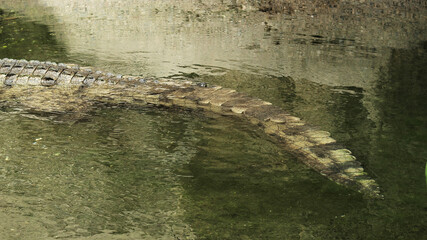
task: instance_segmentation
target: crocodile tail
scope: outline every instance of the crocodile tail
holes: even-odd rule
[[[309,126],[300,119],[286,113],[281,109],[268,102],[248,96],[231,89],[223,88],[218,86],[208,87],[204,84],[196,84],[189,81],[182,81],[166,79],[155,80],[138,77],[123,76],[100,72],[70,64],[58,64],[50,62],[46,62],[6,59],[1,59],[0,64],[0,84],[10,86],[18,85],[67,86],[93,86],[84,89],[87,100],[140,105],[145,104],[152,104],[168,106],[176,106],[195,109],[202,109],[224,115],[234,115],[245,118],[254,124],[261,126],[267,134],[276,136],[284,147],[300,156],[299,159],[308,166],[335,182],[343,185],[353,187],[367,196],[375,198],[382,198],[377,182],[370,178],[350,151],[339,147],[328,132],[317,130]]]
[[[341,148],[336,144],[336,140],[330,137],[330,133],[325,131],[316,130],[305,123],[297,117],[291,116],[278,107],[274,106],[270,103],[262,100],[250,97],[231,89],[216,87],[205,88],[194,86],[193,87],[175,91],[168,94],[167,98],[176,105],[193,108],[196,107],[227,115],[235,115],[243,117],[247,119],[254,124],[261,126],[267,134],[276,136],[285,148],[297,154],[302,162],[331,180],[339,184],[355,188],[360,192],[367,196],[375,198],[382,198],[378,184],[371,178],[367,174],[361,165],[351,153],[348,149]]]

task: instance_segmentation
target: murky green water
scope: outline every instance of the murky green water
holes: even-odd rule
[[[309,20],[315,18],[321,23],[335,14],[299,15],[287,18],[237,11],[202,11],[157,6],[158,12],[119,5],[105,6],[102,11],[92,11],[96,6],[86,3],[65,8],[46,0],[26,6],[27,1],[16,1],[16,13],[3,12],[0,22],[0,57],[35,59],[79,63],[118,73],[181,77],[185,75],[200,81],[231,87],[269,101],[327,131],[343,145],[349,148],[380,185],[385,200],[368,200],[352,190],[336,185],[300,163],[295,157],[285,152],[271,139],[254,126],[229,118],[171,109],[137,109],[115,108],[98,109],[82,121],[59,123],[28,118],[19,114],[13,108],[0,111],[0,239],[47,239],[52,238],[75,239],[421,239],[427,235],[427,191],[425,171],[427,138],[426,121],[427,48],[422,13],[413,9],[392,18],[367,16],[369,24],[356,14],[345,13],[334,19],[344,26],[334,28]],[[11,9],[6,0],[0,7]],[[133,15],[140,10],[141,16]]]

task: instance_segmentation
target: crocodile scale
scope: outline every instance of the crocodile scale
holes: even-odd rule
[[[18,102],[20,104],[39,111],[49,111],[56,103],[56,109],[63,111],[78,111],[80,107],[89,102],[99,102],[111,104],[145,105],[150,104],[168,106],[175,106],[192,109],[201,109],[225,115],[234,115],[248,120],[252,123],[262,127],[267,134],[274,136],[279,140],[279,144],[297,155],[302,162],[334,182],[346,186],[354,188],[368,197],[381,198],[380,190],[376,182],[370,178],[350,151],[339,147],[334,139],[330,137],[329,132],[317,130],[309,126],[300,119],[284,112],[281,108],[274,106],[270,103],[229,89],[217,86],[207,87],[203,84],[197,84],[190,81],[165,79],[145,79],[140,77],[116,75],[70,64],[58,64],[50,62],[46,62],[6,59],[1,59],[0,64],[0,103]]]

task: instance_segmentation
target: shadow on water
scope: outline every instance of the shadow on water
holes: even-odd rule
[[[49,26],[32,21],[30,21],[21,15],[14,12],[6,11],[0,9],[2,13],[0,16],[0,37],[1,41],[0,52],[0,56],[3,57],[18,59],[33,59],[49,61],[68,62],[66,51],[62,44],[59,43],[54,32],[50,31]]]

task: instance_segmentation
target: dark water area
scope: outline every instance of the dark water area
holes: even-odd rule
[[[384,200],[367,199],[353,190],[335,184],[304,165],[256,127],[233,118],[179,109],[110,107],[97,109],[79,121],[57,123],[40,117],[22,114],[16,109],[4,107],[0,112],[0,239],[423,239],[427,234],[427,178],[426,174],[427,148],[427,38],[422,26],[426,26],[424,11],[409,10],[391,19],[369,15],[374,31],[364,34],[369,29],[356,13],[348,11],[335,18],[348,29],[320,24],[330,16],[336,17],[333,11],[329,14],[275,15],[232,10],[201,12],[181,6],[184,10],[155,5],[159,12],[144,11],[143,18],[135,17],[131,9],[120,5],[116,16],[106,9],[91,13],[91,4],[85,3],[86,10],[75,7],[63,8],[49,1],[42,1],[36,6],[11,8],[9,3],[0,3],[0,57],[33,59],[77,63],[117,73],[191,79],[232,88],[273,103],[311,124],[329,132],[342,145],[351,150],[366,170],[380,185]],[[120,24],[127,16],[136,23]],[[66,12],[73,9],[76,19]],[[206,59],[200,51],[205,48]],[[314,18],[320,22],[310,22]]]
[[[46,59],[50,58],[54,61],[61,60],[66,60],[66,50],[60,45],[52,32],[50,32],[48,26],[31,21],[21,20],[22,16],[18,16],[13,12],[2,12],[1,19],[2,23],[0,32],[1,36],[2,46],[1,45],[2,56],[12,56],[9,58],[26,59]]]

